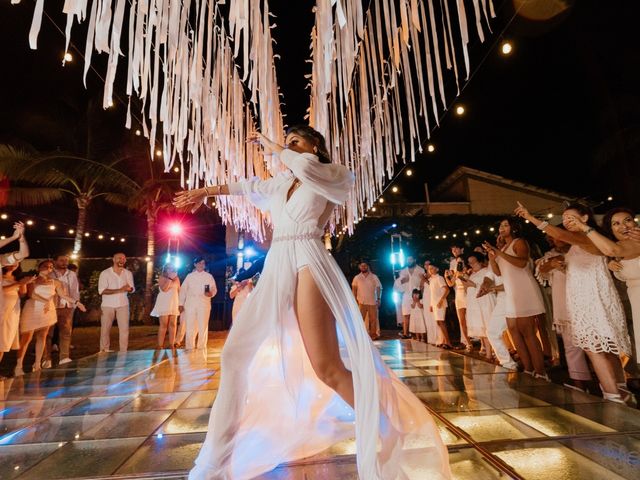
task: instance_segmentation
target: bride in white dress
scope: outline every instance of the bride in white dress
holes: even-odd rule
[[[259,284],[247,300],[233,324],[222,352],[220,386],[211,414],[207,436],[189,478],[193,480],[239,480],[252,478],[282,463],[314,455],[340,441],[355,437],[358,473],[361,480],[422,479],[450,479],[448,455],[434,422],[422,403],[385,365],[365,330],[359,310],[347,281],[333,258],[320,241],[325,226],[335,207],[346,200],[354,184],[353,174],[344,166],[330,163],[323,136],[309,127],[294,127],[288,131],[285,148],[256,133],[250,140],[261,143],[266,154],[277,154],[289,170],[267,180],[254,179],[179,193],[175,202],[178,207],[198,206],[210,195],[247,195],[260,209],[270,212],[273,225],[273,239]]]

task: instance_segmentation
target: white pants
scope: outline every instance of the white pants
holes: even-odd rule
[[[114,318],[117,320],[119,332],[119,348],[121,352],[126,352],[128,348],[129,330],[129,305],[119,307],[101,307],[102,312],[101,319],[100,348],[101,351],[105,351],[110,349],[110,333]]]
[[[206,302],[196,301],[191,302],[187,300],[184,306],[184,311],[181,319],[186,323],[186,343],[185,348],[190,349],[196,348],[196,334],[198,338],[197,343],[197,349],[203,349],[207,347],[208,333],[208,326],[211,307],[210,300]]]

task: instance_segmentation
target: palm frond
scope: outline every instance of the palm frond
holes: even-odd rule
[[[36,206],[50,204],[62,200],[65,196],[65,191],[57,188],[37,187],[11,187],[9,191],[8,204],[10,205],[29,206]]]

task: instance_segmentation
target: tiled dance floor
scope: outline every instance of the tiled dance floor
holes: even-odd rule
[[[0,382],[0,478],[26,480],[97,478],[184,478],[204,438],[210,407],[216,395],[221,341],[213,341],[206,353],[135,351],[92,356],[66,366]],[[465,356],[409,341],[376,342],[385,360],[432,411],[450,448],[452,469],[456,479],[520,478],[551,480],[640,478],[640,411],[505,370]],[[353,442],[345,442],[316,457],[281,467],[260,480],[313,480],[356,479]]]

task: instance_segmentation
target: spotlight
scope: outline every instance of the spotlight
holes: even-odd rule
[[[458,105],[455,110],[455,113],[459,116],[461,116],[465,114],[465,107],[461,105]]]
[[[513,47],[513,45],[508,41],[504,41],[501,46],[501,50],[502,54],[506,56],[512,53]]]
[[[174,223],[169,226],[169,232],[174,236],[178,236],[182,234],[183,232],[183,228],[181,224],[177,223]]]
[[[397,226],[396,222],[395,224],[394,222],[392,225],[392,228],[396,228]]]
[[[244,254],[245,258],[249,258],[254,257],[257,253],[255,249],[251,247],[246,247],[244,250]]]
[[[429,153],[433,153],[435,150],[435,146],[432,144],[428,144],[427,149],[427,150]]]

